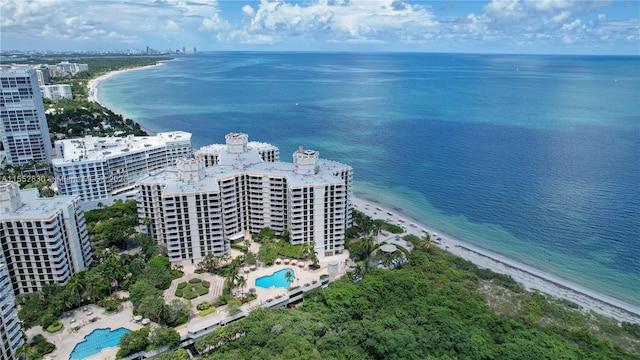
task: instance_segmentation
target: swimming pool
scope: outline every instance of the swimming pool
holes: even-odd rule
[[[122,327],[112,331],[111,328],[101,328],[93,330],[90,334],[86,335],[82,342],[77,343],[70,355],[70,360],[82,360],[98,353],[105,348],[117,346],[122,336],[126,333],[131,332],[131,330]]]
[[[293,269],[287,268],[288,269],[283,269],[276,272],[270,275],[260,277],[256,279],[255,284],[257,287],[266,288],[274,287],[279,288],[288,288],[289,284],[286,278],[286,273],[290,271],[295,279],[295,273]]]

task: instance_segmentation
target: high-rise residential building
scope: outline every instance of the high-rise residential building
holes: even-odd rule
[[[260,150],[270,149],[268,158],[277,157],[277,149],[271,145],[249,147],[247,134],[230,133],[226,137],[226,145],[209,146],[198,152],[195,158],[179,159],[176,167],[167,168],[153,173],[136,183],[139,190],[138,213],[140,223],[147,223],[152,236],[166,244],[170,261],[191,260],[197,262],[209,253],[216,255],[229,254],[230,242],[244,237],[246,233],[256,233],[265,227],[271,227],[278,234],[288,233],[290,242],[294,244],[314,243],[318,256],[328,256],[343,253],[345,229],[351,226],[352,192],[352,167],[336,162],[320,159],[317,151],[301,149],[293,153],[293,163],[284,163],[264,160]]]
[[[12,360],[17,359],[16,355],[16,351],[25,341],[23,335],[20,322],[17,313],[15,295],[12,288],[9,273],[6,264],[3,262],[2,253],[0,253],[0,359]]]
[[[83,201],[91,201],[107,199],[114,195],[133,189],[136,181],[148,175],[151,171],[156,170],[169,166],[175,166],[176,159],[191,156],[192,150],[190,133],[179,131],[159,133],[155,136],[97,137],[88,136],[84,138],[60,140],[55,142],[57,158],[52,161],[55,178],[59,193],[65,195],[79,195]]]
[[[49,99],[53,101],[58,101],[62,99],[73,99],[71,88],[71,86],[67,84],[57,84],[55,85],[43,85],[40,87],[42,92],[42,96]]]
[[[1,66],[0,71],[0,132],[8,162],[15,166],[31,165],[35,162],[50,164],[52,147],[41,94],[37,78],[36,71],[28,66],[19,66],[15,67]],[[48,172],[48,167],[34,168],[24,170],[30,172]]]
[[[79,196],[58,196],[51,198],[39,198],[37,189],[20,190],[17,183],[2,181],[0,185],[0,233],[2,237],[1,250],[6,263],[13,290],[18,294],[39,291],[43,285],[52,283],[65,284],[77,273],[87,269],[93,260],[83,212],[79,205]]]

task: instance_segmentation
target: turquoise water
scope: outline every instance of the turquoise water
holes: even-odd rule
[[[131,331],[131,330],[122,327],[112,331],[111,328],[101,328],[93,330],[90,334],[86,335],[83,341],[76,344],[70,356],[70,360],[82,360],[98,353],[106,348],[117,346],[122,336],[123,335]]]
[[[283,269],[276,272],[270,275],[261,277],[256,279],[255,284],[257,287],[266,288],[274,287],[279,288],[288,288],[289,284],[286,278],[286,273],[290,271],[295,279],[295,273],[293,269],[287,268],[288,269]]]
[[[120,74],[100,83],[100,101],[154,131],[184,130],[193,133],[194,147],[223,142],[228,132],[246,132],[251,140],[269,142],[279,147],[282,160],[288,162],[299,145],[319,151],[321,157],[346,163],[354,167],[354,188],[356,196],[381,203],[445,233],[632,304],[640,305],[640,70],[640,57],[428,54],[312,53],[211,53],[182,57],[152,68]]]

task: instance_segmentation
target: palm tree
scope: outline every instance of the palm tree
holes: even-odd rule
[[[77,304],[81,304],[81,296],[86,287],[86,286],[85,280],[81,278],[81,277],[77,275],[72,278],[72,279],[66,286],[66,287],[70,292],[71,294],[77,298]]]
[[[285,273],[285,278],[289,285],[290,288],[293,282],[295,278],[293,272],[289,270]]]
[[[315,243],[313,240],[310,244],[310,253],[309,257],[311,261],[314,268],[318,267],[318,264],[319,260],[317,256],[317,254],[315,250]]]
[[[225,287],[228,287],[230,290],[234,288],[238,282],[238,280],[241,276],[236,272],[230,272],[225,279]]]
[[[311,243],[305,243],[303,244],[302,245],[302,257],[305,259],[309,258],[311,253],[313,250],[311,246]]]
[[[145,225],[146,229],[147,235],[152,236],[152,233],[151,235],[152,230],[151,226],[153,223],[152,219],[148,216],[143,219],[143,225]]]
[[[246,285],[246,279],[242,276],[238,276],[236,280],[236,285],[241,288],[241,297],[244,298],[243,292],[244,288]]]
[[[18,359],[25,360],[29,359],[33,353],[33,348],[27,343],[25,343],[17,348],[15,354]]]
[[[366,257],[369,257],[375,246],[375,241],[373,237],[374,236],[368,236],[361,239],[362,248],[366,253]]]
[[[161,324],[165,324],[165,322],[169,316],[172,308],[161,299],[156,304],[154,310],[154,312],[157,317],[159,323]]]
[[[371,235],[372,235],[377,238],[380,234],[384,225],[385,224],[383,220],[381,220],[377,219],[379,220],[374,220],[372,225],[371,228]]]

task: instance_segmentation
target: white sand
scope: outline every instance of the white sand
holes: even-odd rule
[[[102,103],[101,103],[98,96],[99,92],[99,86],[100,82],[109,78],[113,76],[121,74],[126,72],[150,68],[162,65],[164,61],[169,61],[167,60],[163,60],[156,63],[158,64],[136,67],[113,71],[98,77],[90,80],[87,85],[89,94],[88,101],[94,101],[105,107],[109,108]],[[141,126],[141,129],[151,136],[157,135],[155,134],[157,133],[145,127]],[[123,114],[119,114],[126,118],[128,117]]]
[[[433,229],[396,210],[388,210],[381,205],[371,201],[358,198],[354,198],[355,209],[375,219],[389,219],[394,223],[404,226],[407,232],[422,237],[426,232],[430,234],[437,233],[443,240],[438,246],[483,268],[490,269],[495,272],[509,275],[519,282],[527,289],[535,289],[555,297],[569,300],[579,305],[584,309],[589,310],[627,322],[640,323],[640,307],[635,306],[586,288],[579,285],[484,249],[475,246]]]
[[[112,77],[116,75],[131,71],[139,70],[144,69],[150,68],[161,65],[163,62],[158,62],[157,64],[138,67],[123,69],[109,72],[96,78],[89,80],[87,86],[89,91],[89,95],[88,100],[93,101],[100,103],[98,98],[99,84],[102,81]]]

